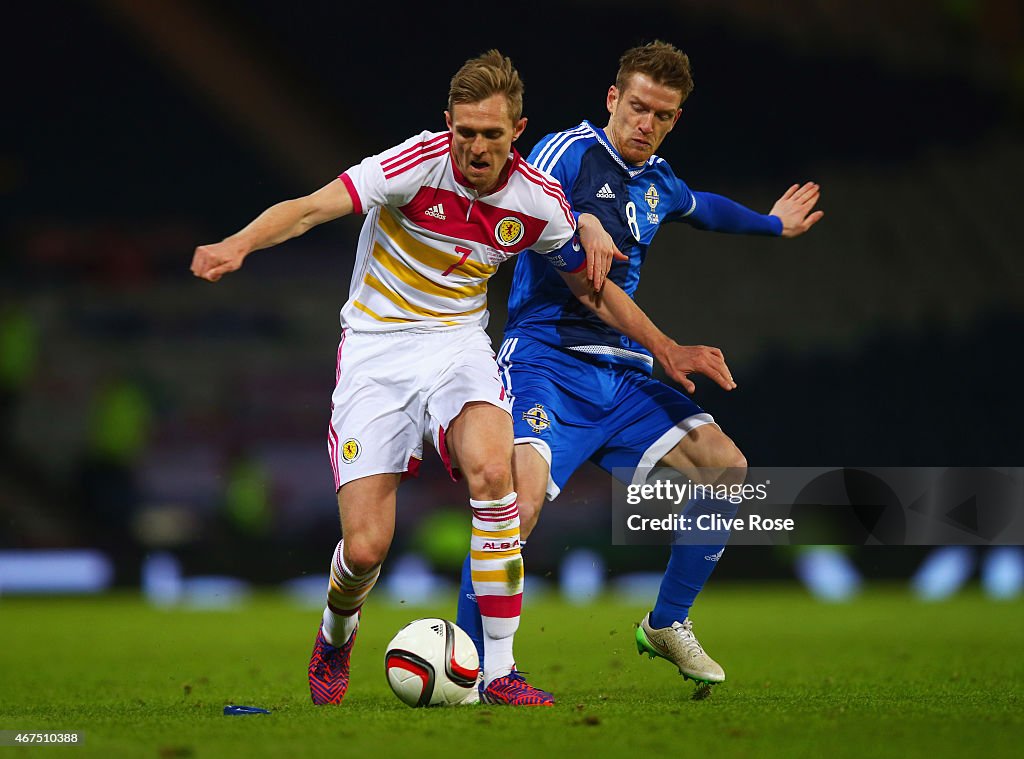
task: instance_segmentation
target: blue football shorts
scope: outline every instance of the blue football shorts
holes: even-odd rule
[[[577,355],[522,336],[505,339],[497,356],[503,383],[512,397],[515,444],[531,443],[550,465],[547,499],[553,501],[574,471],[588,459],[610,473],[615,468],[653,467],[691,430],[715,420],[686,395],[638,370],[597,360],[586,354]]]

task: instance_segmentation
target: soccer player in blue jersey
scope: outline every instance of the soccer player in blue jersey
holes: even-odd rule
[[[524,543],[536,523],[545,498],[554,500],[572,473],[587,459],[610,472],[615,467],[670,467],[697,481],[714,485],[743,481],[747,463],[741,451],[705,411],[684,394],[650,377],[655,358],[691,393],[696,389],[687,374],[701,372],[727,390],[737,387],[719,349],[703,346],[680,346],[663,335],[640,344],[604,324],[571,293],[568,283],[531,251],[517,261],[509,304],[509,319],[498,358],[504,382],[514,401],[515,444],[513,466]],[[655,152],[677,122],[693,84],[688,57],[672,45],[659,41],[628,50],[621,58],[617,79],[607,92],[608,122],[604,129],[584,120],[578,127],[543,137],[527,160],[559,180],[575,212],[596,215],[621,252],[613,261],[589,261],[594,288],[600,290],[604,275],[633,297],[650,245],[661,224],[680,220],[700,229],[732,233],[794,237],[808,231],[824,214],[814,209],[819,197],[818,184],[792,185],[765,216],[717,194],[691,190]],[[636,629],[638,650],[672,661],[684,676],[708,684],[724,681],[724,669],[705,653],[692,631],[689,610],[722,555],[726,535],[718,545],[673,545],[656,603]],[[466,559],[457,623],[478,639],[479,624]],[[728,515],[737,508],[724,501],[690,505]]]

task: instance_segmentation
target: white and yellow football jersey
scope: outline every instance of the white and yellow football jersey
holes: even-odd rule
[[[367,158],[341,175],[358,213],[367,213],[360,235],[348,301],[341,311],[342,326],[359,331],[431,330],[480,323],[486,318],[486,284],[501,262],[528,248],[543,254],[556,252],[573,239],[576,224],[558,181],[527,164],[514,149],[498,189],[481,196],[467,183],[450,155],[451,134],[424,132],[394,148]],[[556,254],[551,259],[555,266],[565,262]]]

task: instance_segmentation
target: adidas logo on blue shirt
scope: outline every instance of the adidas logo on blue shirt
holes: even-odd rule
[[[612,199],[617,198],[615,194],[611,189],[607,182],[597,191],[596,196],[597,198],[608,199]]]

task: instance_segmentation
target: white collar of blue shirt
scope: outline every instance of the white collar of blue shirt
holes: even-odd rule
[[[651,166],[659,159],[656,155],[652,155],[644,165],[638,167],[630,165],[626,163],[607,139],[604,130],[596,127],[587,121],[582,122],[587,125],[593,132],[598,142],[602,145],[617,164],[625,171],[629,174],[630,178],[634,178]]]

